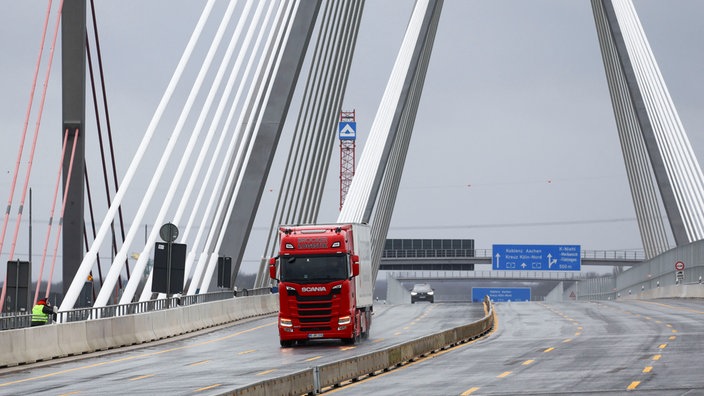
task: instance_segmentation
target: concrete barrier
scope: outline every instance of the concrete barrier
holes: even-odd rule
[[[154,332],[154,319],[163,317],[163,310],[154,312],[131,315],[134,327],[133,326],[134,331],[129,335],[135,337],[131,340],[131,344],[139,344],[156,340],[158,339]],[[119,320],[121,318],[114,318],[115,320]]]
[[[119,347],[132,345],[136,343],[135,334],[135,327],[134,323],[136,314],[123,317],[99,319],[95,320],[96,325],[100,325],[112,329],[112,339],[106,340],[111,347]]]
[[[646,299],[669,298],[704,298],[704,284],[692,283],[694,284],[671,285],[660,287],[635,293],[630,295],[626,294],[621,296],[621,299]]]
[[[60,326],[50,326],[49,328],[53,327],[56,329],[58,346],[62,352],[62,356],[67,356],[89,352],[94,350],[89,346],[86,331],[86,322],[73,322]]]
[[[28,362],[34,362],[48,360],[53,358],[62,357],[67,355],[60,347],[58,335],[58,326],[52,325],[45,325],[41,326],[33,327],[22,329],[26,334],[25,342],[23,346],[27,353],[26,358]]]
[[[6,367],[80,354],[144,343],[228,323],[249,317],[274,313],[278,310],[278,295],[262,295],[264,296],[241,297],[145,313],[116,317],[1,331],[0,336],[0,367]]]
[[[111,325],[107,325],[104,323],[105,319],[100,320],[91,320],[83,322],[85,325],[85,336],[89,347],[87,352],[92,352],[105,350],[116,347],[116,343],[114,333],[117,329]]]
[[[494,327],[494,312],[487,298],[485,304],[487,315],[478,321],[400,344],[378,351],[334,362],[291,374],[254,383],[244,387],[219,393],[222,395],[234,395],[239,396],[250,395],[318,394],[326,388],[334,387],[346,381],[360,378],[367,375],[372,375],[380,371],[390,369],[435,352],[485,335]]]
[[[315,374],[313,369],[307,369],[286,376],[262,381],[237,390],[224,393],[222,395],[252,396],[271,395],[297,395],[312,394],[314,378]]]
[[[27,347],[26,346],[27,329],[25,328],[20,329],[6,330],[0,333],[0,352],[0,359],[7,362],[29,362],[30,360]],[[7,333],[7,337],[3,335]]]

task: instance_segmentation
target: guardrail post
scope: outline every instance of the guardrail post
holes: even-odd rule
[[[316,395],[320,393],[320,385],[319,370],[319,366],[315,366],[313,369],[313,394]]]

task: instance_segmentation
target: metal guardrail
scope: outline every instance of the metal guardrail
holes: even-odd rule
[[[20,313],[21,314],[12,313],[2,313],[0,316],[0,330],[6,330],[13,329],[17,328],[30,327],[32,314]]]
[[[244,289],[234,292],[230,290],[183,296],[177,296],[161,299],[100,307],[79,308],[71,310],[57,312],[56,323],[64,323],[130,315],[174,308],[180,306],[187,306],[196,304],[223,300],[235,297],[263,295],[271,293],[273,289],[267,288]],[[21,313],[3,313],[0,317],[0,330],[6,330],[31,327],[31,314]]]

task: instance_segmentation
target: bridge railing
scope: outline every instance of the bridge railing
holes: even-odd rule
[[[475,257],[475,255],[478,251],[475,249],[395,249],[391,250],[384,250],[382,253],[382,258],[441,258],[464,257]],[[492,252],[489,249],[489,254]]]
[[[234,293],[230,290],[183,296],[173,296],[168,298],[99,307],[89,307],[57,312],[56,322],[64,323],[81,321],[102,318],[116,317],[163,310],[172,308],[228,299],[239,296],[252,296],[270,294],[272,289],[268,288],[243,289]],[[0,330],[4,330],[31,327],[31,314],[21,313],[3,313],[0,317]]]
[[[580,272],[532,271],[487,270],[482,270],[478,271],[391,271],[387,274],[396,279],[499,279],[519,279],[554,280],[579,280],[588,278],[589,274],[584,274]]]
[[[5,330],[18,328],[29,327],[31,324],[31,319],[32,315],[25,312],[21,312],[17,313],[13,312],[8,313],[0,313],[0,330]]]
[[[610,260],[616,260],[620,261],[625,260],[639,261],[643,261],[646,259],[644,251],[640,250],[583,250],[581,253],[581,258],[585,259]]]
[[[491,249],[394,249],[392,250],[384,250],[382,253],[382,258],[441,258],[464,257],[491,258],[493,253]],[[635,262],[645,260],[645,253],[641,250],[581,250],[581,258],[585,259],[608,260],[616,260],[620,261],[627,260],[631,260]]]

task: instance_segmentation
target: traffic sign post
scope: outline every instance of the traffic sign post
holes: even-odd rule
[[[676,271],[676,280],[678,283],[684,279],[684,271]]]
[[[683,271],[685,268],[685,263],[682,261],[677,261],[674,267],[676,271]]]
[[[492,269],[497,270],[514,270],[553,271],[581,271],[581,249],[580,245],[516,245],[494,244],[492,252]]]
[[[514,288],[516,287],[472,287],[472,302],[483,302],[484,296],[488,296],[492,302],[524,301],[531,301],[531,289],[522,287]]]

